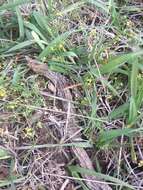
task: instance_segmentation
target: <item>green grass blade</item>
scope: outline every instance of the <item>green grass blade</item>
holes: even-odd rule
[[[122,11],[135,12],[142,12],[143,11],[143,7],[141,6],[137,6],[139,7],[132,5],[128,6],[121,7],[123,8],[121,9]]]
[[[112,111],[110,113],[108,116],[108,118],[112,120],[112,119],[116,119],[120,117],[122,117],[127,114],[127,112],[129,108],[129,103],[127,102],[128,103],[124,103],[124,104],[119,106],[119,107]]]
[[[136,59],[132,60],[132,66],[131,77],[130,81],[131,80],[130,84],[131,88],[130,86],[131,92],[130,106],[129,113],[129,117],[128,121],[129,125],[131,125],[136,121],[137,117],[137,110],[138,112],[136,102],[137,90],[138,86],[137,81],[138,83],[137,79],[138,73],[138,58],[134,58]]]
[[[11,185],[11,179],[9,180],[0,180],[0,187],[3,187]],[[13,183],[16,184],[14,183],[19,183],[25,180],[24,176],[23,178],[21,178],[13,179]]]
[[[97,0],[86,0],[86,2],[90,3],[103,10],[104,11],[106,12],[104,13],[109,13],[108,7],[107,6],[103,1]]]
[[[139,87],[136,100],[136,103],[138,110],[142,104],[143,100],[143,80],[140,81],[142,82],[138,84],[139,86]]]
[[[9,49],[6,53],[8,53],[20,50],[20,49],[25,48],[35,43],[33,40],[29,41],[30,40],[26,41],[20,43]]]
[[[96,172],[93,170],[89,170],[91,169],[84,168],[77,166],[70,166],[68,167],[70,171],[75,172],[86,175],[94,176],[100,179],[103,179],[107,181],[112,182],[117,186],[127,187],[131,189],[133,189],[135,188],[131,185],[130,185],[127,183],[119,179],[112,177],[108,175],[105,175],[101,173]]]
[[[54,37],[55,33],[54,35],[55,31],[53,31],[50,27],[48,21],[48,17],[47,19],[42,15],[38,12],[35,11],[33,14],[34,17],[36,21],[40,27],[44,34],[46,31],[48,35],[52,37]]]
[[[67,32],[66,32],[62,34],[57,37],[43,50],[39,56],[40,59],[44,59],[43,58],[48,56],[51,51],[53,51],[54,48],[58,45],[62,43],[64,42],[62,41],[65,41],[68,37],[69,36],[75,31],[69,31]]]
[[[16,8],[16,12],[18,20],[19,30],[19,37],[21,41],[24,37],[24,32],[25,34],[24,29],[24,24],[22,16],[19,8],[17,6]]]
[[[22,70],[21,65],[18,65],[14,71],[14,72],[12,80],[12,84],[13,86],[17,86],[19,83],[22,76],[21,70],[21,68]]]
[[[76,57],[77,58],[78,57],[77,54],[71,51],[67,51],[65,52],[61,52],[59,55],[63,57]]]
[[[136,104],[135,99],[134,97],[131,97],[130,102],[129,115],[128,124],[131,125],[136,121],[137,117],[137,108]]]
[[[86,148],[90,148],[93,146],[88,142],[76,142],[78,143],[73,143],[59,144],[48,144],[36,145],[22,146],[15,149],[20,150],[26,150],[33,149],[31,150],[36,149],[48,148],[63,147],[75,147]]]
[[[41,40],[40,39],[38,35],[37,36],[37,32],[36,34],[33,30],[31,33],[35,41],[40,47],[42,50],[46,47],[45,46]]]
[[[107,80],[103,79],[101,79],[102,83],[103,84],[108,87],[108,88],[113,94],[114,95],[118,97],[120,97],[119,93],[118,92]]]
[[[53,0],[48,0],[47,3],[47,5],[46,6],[49,11],[50,15],[52,13],[53,9]]]
[[[119,25],[118,18],[119,20],[119,16],[116,10],[116,4],[114,0],[109,0],[109,9],[111,13],[112,24],[117,25],[115,26]]]
[[[132,65],[131,80],[131,96],[135,98],[137,94],[137,83],[138,69],[138,58],[134,58],[136,59],[132,60]]]
[[[25,27],[26,27],[31,30],[35,32],[38,36],[39,35],[40,38],[45,42],[47,42],[47,40],[38,28],[33,24],[29,22],[26,22],[24,23]]]
[[[104,77],[103,78],[99,76],[101,75],[97,74],[98,71],[93,69],[92,71],[91,69],[90,73],[94,74],[92,75],[95,76],[100,80],[103,85],[108,87],[108,88],[113,94],[114,95],[120,97],[119,93],[118,92]]]
[[[64,7],[66,8],[62,11],[57,14],[64,15],[74,10],[79,8],[86,3],[84,2],[86,1],[79,1],[71,5],[67,6],[69,7]]]

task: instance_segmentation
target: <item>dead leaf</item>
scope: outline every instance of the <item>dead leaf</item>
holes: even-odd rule
[[[2,166],[0,166],[0,180],[4,180],[4,179],[8,178],[9,174],[9,172],[8,167]]]

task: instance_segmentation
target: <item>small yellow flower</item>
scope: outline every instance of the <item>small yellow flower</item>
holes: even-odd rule
[[[139,167],[142,167],[143,165],[143,160],[140,160],[138,164]]]
[[[130,20],[128,21],[127,22],[127,27],[133,27],[134,25],[134,23]]]
[[[81,100],[80,104],[81,102],[81,105],[87,105],[89,102],[87,98],[85,97]]]
[[[128,128],[132,128],[132,124],[128,124],[127,127]]]
[[[2,88],[0,88],[0,98],[2,98],[6,97],[6,90]]]
[[[63,15],[62,12],[58,12],[57,11],[56,16],[62,16]]]
[[[92,83],[92,79],[90,78],[88,78],[86,82],[90,85]]]
[[[25,137],[32,138],[34,137],[35,133],[34,129],[30,127],[26,127],[24,131],[24,133]]]
[[[63,45],[61,43],[59,46],[59,49],[62,49],[63,47]]]
[[[14,109],[15,107],[15,105],[13,104],[9,104],[7,107],[10,109]]]
[[[39,121],[37,124],[37,128],[41,128],[39,129],[43,128],[42,123]]]
[[[136,35],[136,33],[132,30],[127,30],[127,36],[131,38],[134,38]]]
[[[18,104],[18,102],[10,102],[7,106],[8,109],[12,109],[17,108]]]
[[[121,88],[123,85],[122,81],[120,84]]]
[[[51,49],[49,50],[54,51],[54,48],[52,47],[49,48]]]
[[[60,60],[56,57],[52,57],[52,61],[58,61]]]
[[[63,50],[64,52],[65,49],[63,44],[59,44],[58,47],[59,50]]]
[[[108,95],[107,99],[110,100],[114,99],[113,98],[113,95]]]
[[[88,77],[87,79],[86,77],[85,84],[88,88],[89,87],[93,84],[93,80],[92,77]]]
[[[59,56],[60,57],[54,57],[53,56],[52,61],[58,62],[59,61],[63,61],[63,58]]]
[[[96,36],[97,32],[96,29],[92,29],[90,32],[90,36]]]

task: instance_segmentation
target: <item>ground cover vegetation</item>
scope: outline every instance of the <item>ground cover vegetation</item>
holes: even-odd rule
[[[0,185],[0,189],[35,190],[112,190],[143,189],[143,102],[143,2],[138,0],[26,0],[0,0],[0,7]]]

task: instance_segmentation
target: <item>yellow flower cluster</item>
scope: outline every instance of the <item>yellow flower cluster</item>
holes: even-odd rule
[[[29,127],[26,127],[24,131],[24,135],[26,139],[26,137],[29,138],[33,138],[35,136],[35,132],[33,128]]]
[[[56,14],[56,16],[63,16],[62,12],[58,11]]]
[[[4,88],[0,88],[0,98],[2,98],[6,97],[6,90]]]
[[[143,165],[143,160],[140,160],[138,164],[139,167],[142,167]]]
[[[97,30],[96,29],[92,29],[90,32],[90,36],[94,36],[95,37],[97,33]]]
[[[130,28],[134,27],[134,23],[130,20],[129,21],[128,20],[126,24],[128,28],[129,26]]]
[[[55,47],[50,47],[50,50],[53,51],[60,50],[65,51],[64,43],[60,43],[60,44],[53,46]]]
[[[18,107],[18,101],[14,101],[16,102],[9,102],[7,106],[8,109],[14,109]]]

